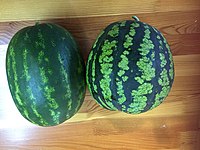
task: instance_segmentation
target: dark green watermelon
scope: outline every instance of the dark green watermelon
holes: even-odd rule
[[[15,34],[11,40],[8,47],[6,59],[6,68],[9,87],[16,106],[20,112],[26,119],[35,124],[42,126],[52,126],[60,124],[74,115],[79,109],[84,99],[86,83],[85,80],[85,64],[75,41],[68,31],[55,24],[45,23],[43,24],[37,24],[34,26],[30,26],[22,29]]]
[[[158,106],[167,96],[170,91],[174,78],[174,66],[171,52],[166,40],[162,34],[155,28],[147,24],[142,22],[135,16],[135,20],[130,20],[115,22],[107,26],[100,34],[94,44],[88,58],[86,72],[86,79],[89,90],[91,94],[94,98],[101,106],[110,110],[119,110],[127,113],[136,114],[145,112]]]

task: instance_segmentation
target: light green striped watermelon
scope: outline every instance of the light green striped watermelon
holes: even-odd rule
[[[6,68],[9,87],[15,104],[22,115],[24,117],[32,123],[42,126],[52,126],[60,124],[74,115],[79,109],[83,101],[85,93],[85,75],[84,62],[80,54],[79,50],[75,41],[68,31],[58,25],[49,23],[42,24],[38,24],[24,28],[16,33],[11,40],[8,47],[6,59]]]
[[[135,16],[135,20],[128,20],[115,22],[107,26],[100,34],[94,44],[88,58],[86,72],[86,78],[89,90],[94,98],[101,106],[110,110],[119,110],[127,113],[138,114],[152,109],[160,105],[167,96],[171,89],[174,78],[174,69],[173,60],[169,45],[163,35],[155,28],[147,24],[142,22]]]

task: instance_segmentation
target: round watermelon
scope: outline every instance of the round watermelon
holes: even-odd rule
[[[96,40],[88,57],[86,72],[86,79],[89,90],[91,94],[94,98],[101,106],[110,110],[117,110],[132,114],[138,114],[152,109],[158,106],[167,96],[170,91],[174,78],[174,69],[173,60],[169,45],[163,35],[154,27],[140,21],[136,16],[133,20],[128,20],[111,23],[101,32]]]
[[[85,78],[85,65],[76,43],[71,34],[64,28],[55,24],[49,23],[44,23],[42,24],[37,24],[34,26],[25,27],[16,33],[11,40],[7,49],[6,64],[7,77],[10,90],[15,104],[23,117],[35,124],[42,126],[52,126],[60,124],[71,117],[79,110],[84,98],[86,85]]]

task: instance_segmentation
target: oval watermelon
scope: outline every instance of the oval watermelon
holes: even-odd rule
[[[101,106],[110,110],[119,110],[127,113],[136,114],[148,111],[159,105],[167,96],[171,88],[174,78],[174,66],[171,52],[166,40],[162,34],[155,28],[147,24],[142,22],[136,17],[133,18],[136,20],[127,20],[113,23],[107,26],[99,35],[93,46],[88,58],[86,70],[86,79],[90,93]]]
[[[34,26],[30,26],[22,29],[15,34],[11,40],[8,47],[6,59],[6,68],[9,87],[16,106],[22,115],[24,117],[32,123],[42,126],[52,126],[60,124],[71,117],[79,110],[84,98],[86,85],[85,78],[85,67],[83,59],[80,54],[79,50],[75,41],[68,31],[58,25],[49,23],[45,23],[43,24],[37,24]]]

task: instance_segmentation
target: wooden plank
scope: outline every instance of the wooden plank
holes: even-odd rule
[[[200,68],[199,70],[200,62],[200,55],[190,55],[190,57],[184,56],[180,56],[174,57],[175,70],[175,75],[176,77],[179,76],[185,77],[196,76],[200,75]],[[200,81],[199,79],[196,83],[198,84]],[[193,80],[192,78],[191,80]]]
[[[18,129],[13,133],[14,129],[6,130],[2,130],[2,135],[5,138],[1,141],[5,143],[0,148],[11,149],[27,149],[28,146],[31,149],[66,149],[64,148],[73,149],[77,149],[78,147],[82,149],[122,149],[126,149],[130,150],[139,148],[142,149],[171,149],[184,147],[188,147],[188,149],[195,150],[196,145],[197,141],[196,138],[198,134],[198,124],[197,122],[198,116],[177,117],[171,117],[136,119],[132,118],[128,119],[107,119],[95,120],[84,122],[76,123],[64,124],[58,127],[52,127],[43,129],[37,127],[29,129],[27,128],[23,130]],[[24,130],[26,134],[22,134]]]
[[[198,54],[200,53],[199,49],[200,45],[200,20],[200,11],[195,11],[191,12],[179,12],[163,13],[159,13],[160,15],[156,13],[145,14],[141,14],[138,16],[142,22],[146,22],[154,26],[160,30],[164,34],[168,41],[171,47],[173,55],[194,54]],[[96,38],[100,31],[106,27],[106,26],[112,22],[131,19],[132,15],[105,16],[99,17],[75,18],[71,18],[51,20],[41,20],[40,23],[47,22],[51,22],[56,23],[64,27],[70,31],[74,36],[79,44],[83,55],[86,60],[91,47]],[[3,45],[8,44],[12,36],[19,30],[25,26],[34,25],[36,21],[16,21],[14,22],[8,22],[0,23],[0,44]]]
[[[6,21],[21,20],[36,20],[58,18],[70,18],[77,17],[100,16],[116,15],[125,14],[137,14],[146,13],[159,12],[182,11],[187,11],[200,10],[200,0],[175,0],[177,1],[171,0],[147,0],[149,1],[144,0],[140,0],[140,2],[133,0],[126,0],[122,1],[108,0],[78,0],[74,1],[70,0],[66,1],[60,0],[55,1],[53,0],[46,1],[34,0],[28,0],[30,1],[24,0],[19,1],[7,0],[0,0],[0,22]]]
[[[164,149],[177,150],[181,149],[196,150],[200,150],[200,64],[200,0],[142,0],[138,1],[134,0],[117,1],[113,0],[87,0],[65,1],[61,0],[55,1],[51,0],[47,1],[36,0],[32,1],[22,0],[18,1],[6,0],[0,0],[0,149],[5,150],[14,150],[18,149],[23,150],[33,150],[37,149],[58,150],[70,149],[95,150],[113,149],[122,150],[149,149],[147,150]],[[116,111],[111,111],[101,108],[94,100],[87,90],[85,99],[81,108],[77,114],[69,120],[59,126],[44,128],[33,125],[22,117],[13,103],[7,83],[5,68],[5,59],[7,46],[12,36],[20,29],[29,25],[34,25],[36,21],[57,23],[70,31],[78,42],[85,60],[86,60],[91,47],[99,32],[106,26],[112,22],[121,20],[130,19],[132,15],[137,15],[141,21],[148,23],[156,27],[164,34],[168,41],[172,50],[175,67],[175,80],[171,92],[164,102],[158,107],[148,112],[137,115],[131,115]]]

